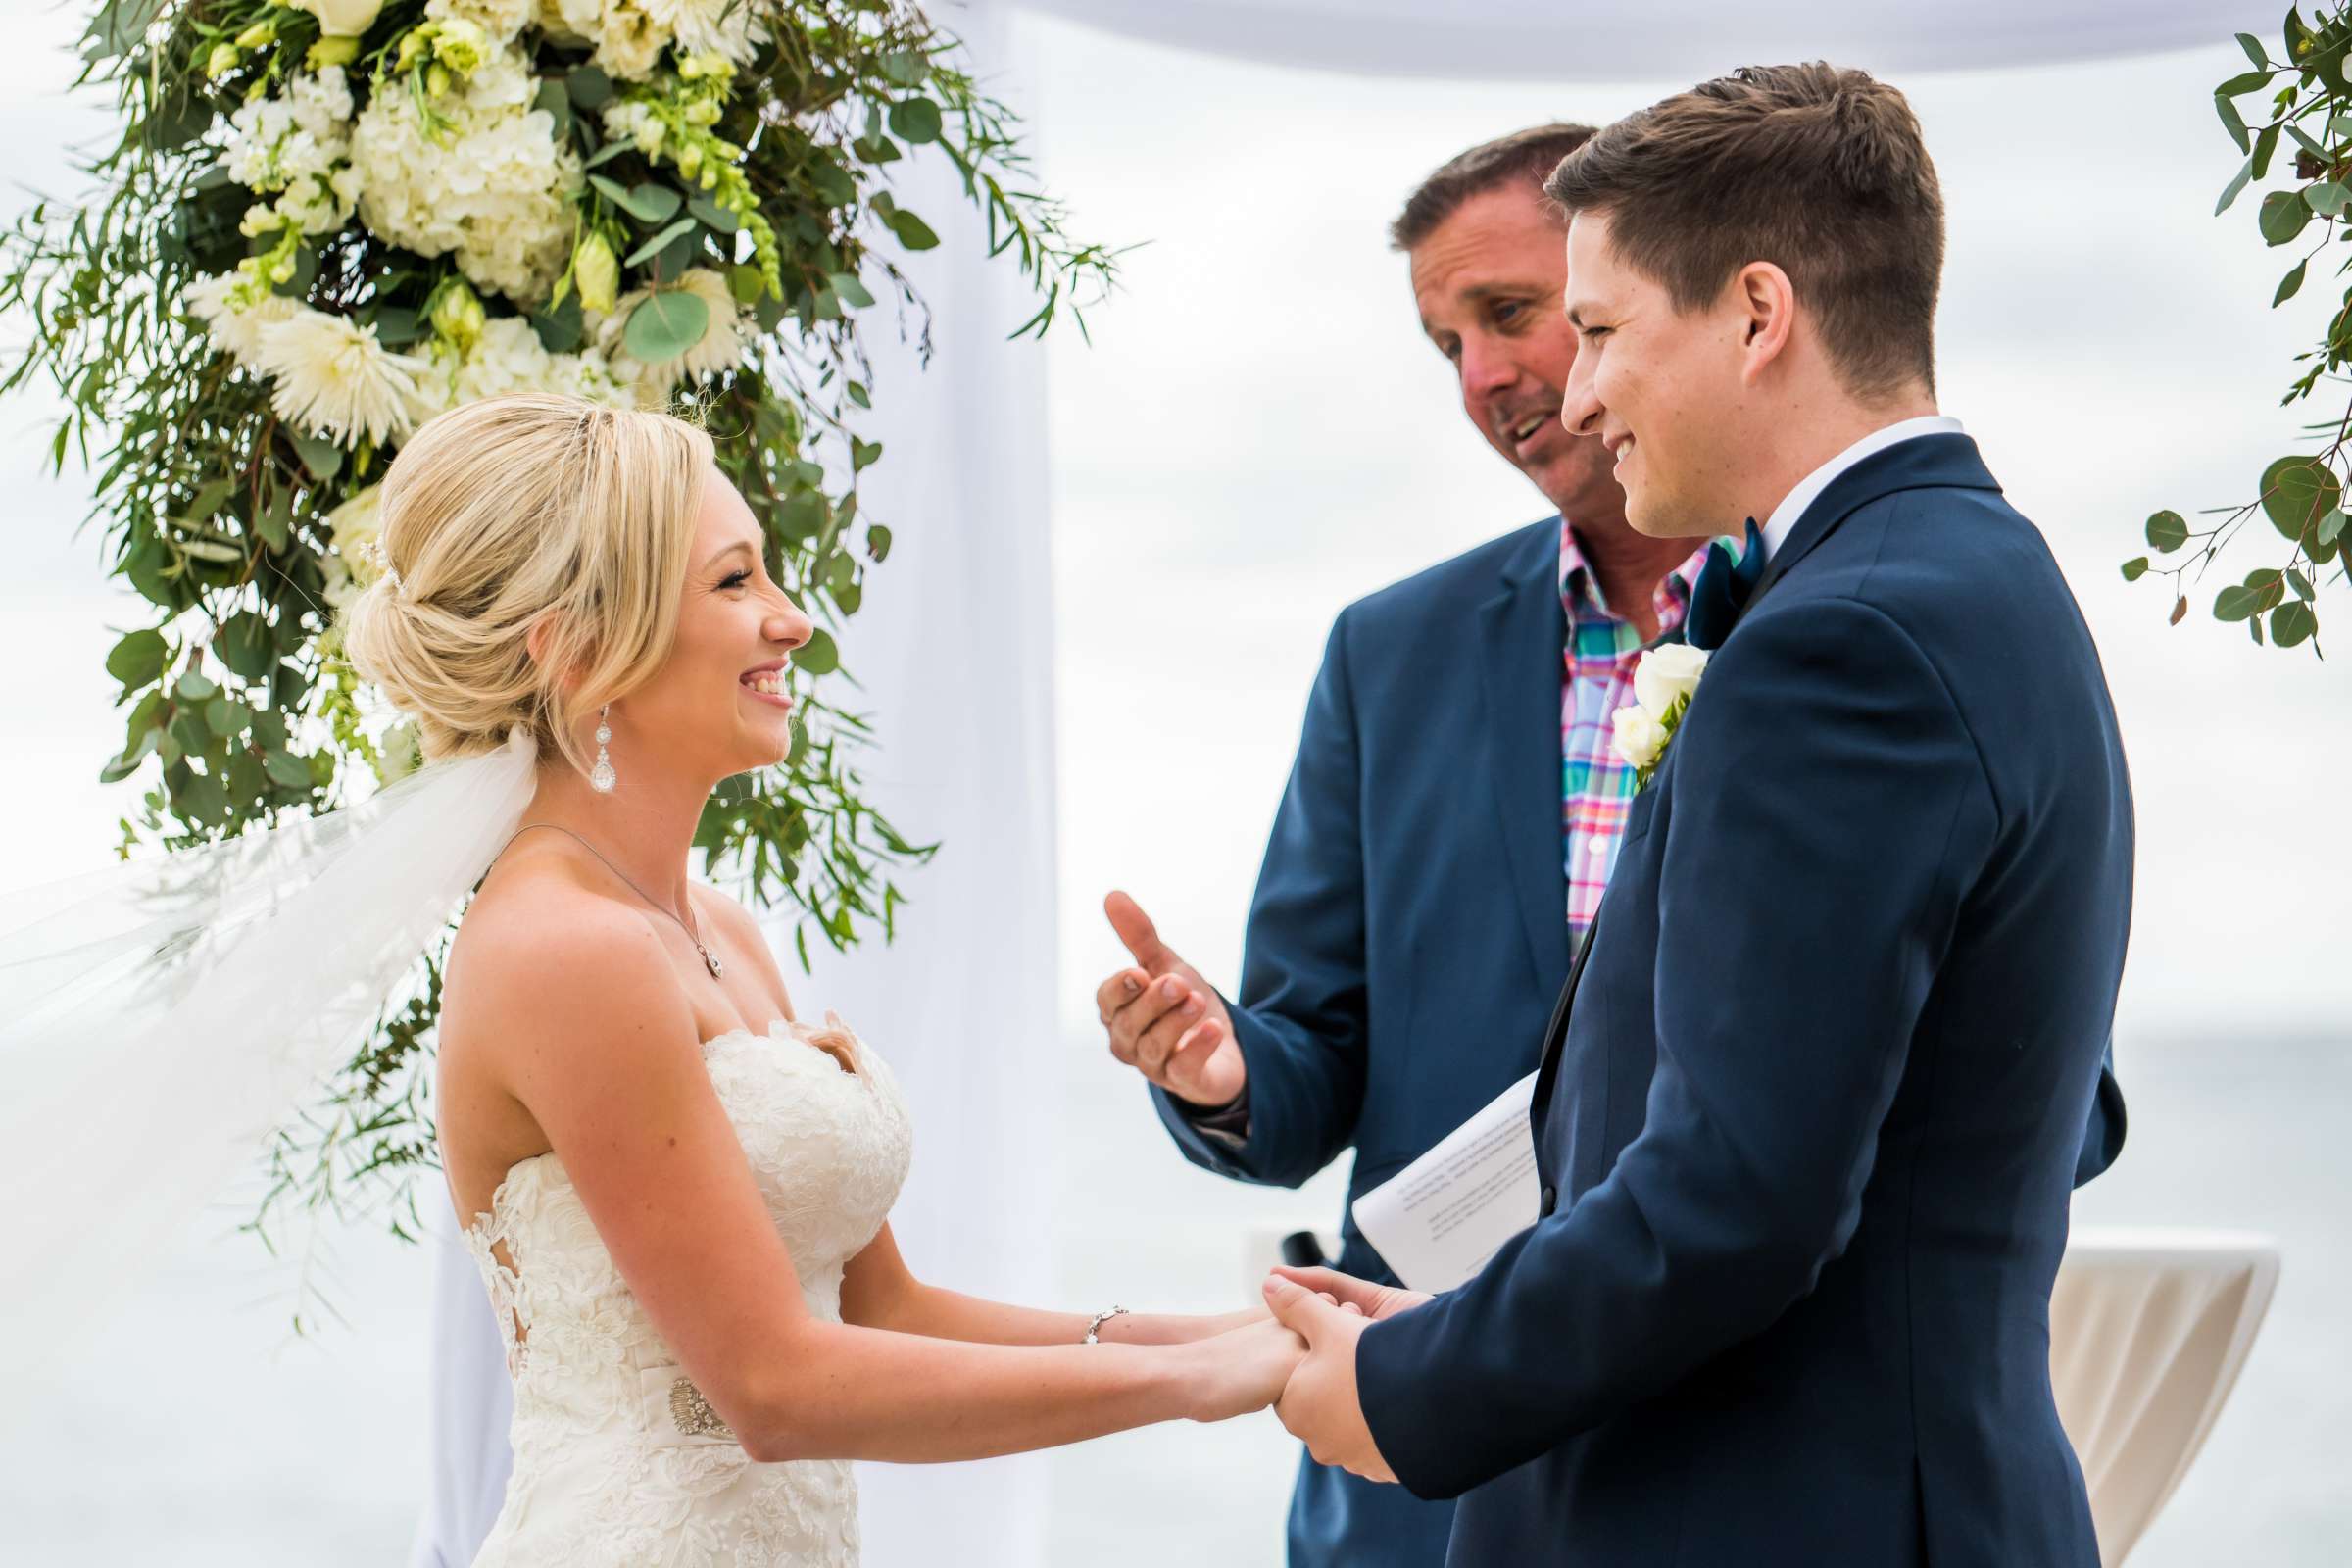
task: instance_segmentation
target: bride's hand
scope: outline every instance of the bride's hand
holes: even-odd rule
[[[1187,1373],[1192,1383],[1191,1419],[1203,1422],[1221,1421],[1266,1408],[1278,1399],[1293,1370],[1306,1352],[1305,1341],[1270,1317],[1183,1347],[1192,1363]]]
[[[1420,1306],[1433,1298],[1430,1295],[1392,1286],[1383,1286],[1327,1268],[1279,1265],[1271,1272],[1376,1321]]]

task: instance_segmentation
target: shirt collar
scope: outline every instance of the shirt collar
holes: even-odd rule
[[[1584,617],[1579,611],[1589,609],[1594,616],[1612,620],[1623,619],[1606,603],[1598,581],[1583,557],[1573,524],[1562,519],[1558,586],[1572,624]],[[1688,559],[1670,570],[1653,591],[1652,608],[1659,617],[1662,632],[1681,623],[1693,585],[1706,561],[1709,544],[1702,543]]]
[[[1948,416],[1936,415],[1909,418],[1884,427],[1863,437],[1811,472],[1787,495],[1761,529],[1765,559],[1776,555],[1806,511],[1838,476],[1863,460],[1906,440],[1936,434],[1963,432],[1959,419]]]

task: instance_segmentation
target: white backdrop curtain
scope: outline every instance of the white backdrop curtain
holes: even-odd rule
[[[1030,308],[1004,266],[986,259],[978,228],[945,170],[925,160],[904,176],[905,198],[946,240],[908,267],[935,310],[935,356],[927,370],[877,333],[877,414],[864,432],[888,450],[866,486],[866,506],[898,538],[843,646],[883,732],[865,771],[901,827],[948,846],[933,865],[909,877],[898,943],[822,962],[794,992],[805,1014],[836,1006],[896,1065],[915,1106],[915,1173],[893,1223],[918,1273],[964,1290],[1035,1301],[1047,1288],[1056,1154],[1054,689],[1052,573],[1046,499],[1044,363],[1037,345],[1004,340]],[[1889,73],[2012,66],[2209,45],[2236,30],[2275,33],[2277,0],[1984,0],[1967,7],[1818,0],[1801,14],[1704,0],[1664,19],[1647,0],[1020,0],[1020,8],[1134,38],[1273,65],[1375,74],[1572,82],[1692,79],[1746,63],[1824,57]],[[506,1469],[507,1386],[491,1317],[466,1254],[446,1241],[436,1255],[432,1460],[416,1568],[466,1564],[495,1512]],[[1044,1560],[1044,1467],[1035,1458],[944,1468],[863,1467],[869,1567],[1028,1568]],[[1000,95],[1022,105],[1017,31],[1005,4],[938,5]]]
[[[2275,43],[2282,10],[2276,0],[1983,0],[1957,6],[1945,0],[1815,0],[1799,9],[1706,0],[1663,10],[1651,0],[1021,0],[1027,8],[1128,37],[1274,65],[1369,74],[1572,82],[1699,79],[1740,65],[1824,58],[1880,72],[1922,72],[2089,59],[2208,45],[2248,29]]]

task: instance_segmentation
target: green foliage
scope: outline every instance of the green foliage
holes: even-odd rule
[[[2298,296],[2315,260],[2327,270],[2329,244],[2352,242],[2352,82],[2345,74],[2352,48],[2352,0],[2333,0],[2307,23],[2298,6],[2286,15],[2277,56],[2253,33],[2235,35],[2252,69],[2231,76],[2214,89],[2217,117],[2243,157],[2215,205],[2219,216],[2248,188],[2268,181],[2282,141],[2293,155],[2278,165],[2283,185],[2261,196],[2254,221],[2266,245],[2303,250],[2274,290],[2274,309]],[[2123,564],[2127,581],[2157,574],[2166,580],[2175,625],[2188,612],[2187,592],[2259,513],[2284,542],[2285,560],[2218,591],[2211,610],[2218,620],[2245,623],[2252,641],[2289,649],[2308,642],[2318,655],[2320,590],[2348,582],[2342,542],[2344,482],[2352,463],[2352,391],[2342,410],[2304,426],[2313,449],[2281,456],[2266,466],[2250,501],[2210,511],[2214,526],[2195,531],[2177,511],[2159,511],[2146,523],[2146,540],[2157,556],[2178,558],[2160,567],[2141,556]],[[2296,356],[2302,370],[2289,386],[2281,405],[2308,400],[2322,384],[2352,390],[2352,287],[2347,284],[2313,347]],[[2352,252],[2338,252],[2331,275],[2352,278]],[[2256,108],[2250,119],[2238,101],[2250,99]]]
[[[112,96],[120,137],[86,157],[94,193],[80,202],[41,199],[0,235],[0,308],[28,318],[30,348],[5,368],[0,393],[45,384],[66,406],[48,456],[87,466],[113,570],[152,611],[107,654],[126,727],[101,777],[138,790],[122,841],[181,849],[352,802],[413,763],[414,738],[386,728],[337,651],[331,596],[351,573],[334,537],[336,508],[380,480],[389,456],[361,437],[349,448],[279,418],[265,382],[214,349],[186,303],[192,282],[238,269],[310,309],[352,318],[391,349],[471,333],[511,304],[466,290],[454,262],[401,250],[355,220],[331,234],[241,230],[257,194],[232,180],[216,133],[242,103],[283,86],[319,41],[315,20],[270,0],[102,0],[83,42],[80,89]],[[760,327],[742,361],[680,390],[712,434],[721,466],[765,528],[769,567],[823,628],[796,662],[803,687],[793,754],[779,769],[731,781],[710,800],[695,837],[707,870],[759,903],[795,907],[804,957],[810,930],[838,949],[891,929],[902,896],[893,875],[929,855],[870,808],[854,762],[873,728],[832,697],[849,689],[834,638],[891,547],[888,528],[860,514],[858,483],[882,451],[851,428],[874,397],[859,313],[927,347],[928,310],[895,259],[941,241],[886,185],[905,143],[950,161],[987,228],[986,245],[1036,289],[1039,309],[1013,335],[1041,332],[1108,292],[1115,253],[1069,238],[1058,206],[1032,187],[1011,113],[974,84],[956,45],[910,0],[810,0],[767,12],[775,37],[747,64],[670,54],[648,80],[617,83],[574,50],[540,40],[538,104],[588,169],[568,269],[527,318],[549,353],[574,352],[586,318],[631,289],[650,290],[624,321],[624,347],[641,362],[672,361],[704,341],[711,306],[678,281],[690,267],[717,270]],[[421,1088],[440,998],[437,956],[320,1099],[272,1147],[271,1190],[255,1229],[281,1206],[348,1213],[402,1192],[435,1157]],[[390,0],[346,68],[353,93],[407,92],[432,117],[442,48],[416,0]],[[618,109],[661,128],[607,139],[605,115]]]

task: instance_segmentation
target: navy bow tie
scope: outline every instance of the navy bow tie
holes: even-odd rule
[[[1765,552],[1756,522],[1751,517],[1745,521],[1745,546],[1736,559],[1720,539],[1709,547],[1707,559],[1692,588],[1683,629],[1688,643],[1709,653],[1720,647],[1754,593],[1765,567]]]

